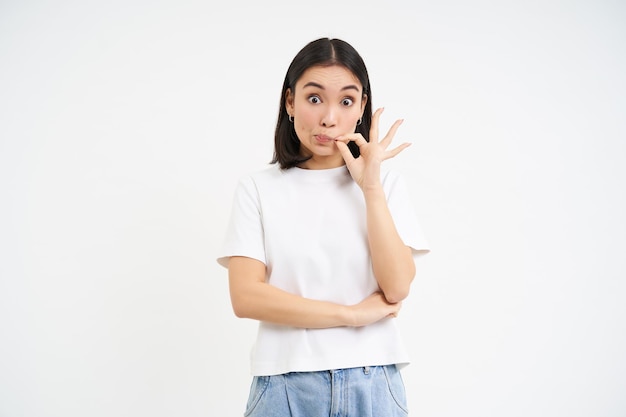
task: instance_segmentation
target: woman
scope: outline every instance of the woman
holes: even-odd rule
[[[355,49],[343,40],[323,38],[307,44],[292,61],[284,81],[275,135],[275,150],[271,166],[241,179],[236,189],[229,229],[218,262],[228,268],[231,300],[235,315],[260,321],[251,365],[253,380],[245,416],[407,416],[406,397],[399,369],[409,361],[394,322],[415,274],[414,257],[429,250],[417,223],[402,177],[393,171],[381,170],[381,163],[403,151],[409,144],[387,149],[402,121],[396,121],[385,136],[379,141],[378,128],[382,108],[372,114],[372,94],[366,67]]]

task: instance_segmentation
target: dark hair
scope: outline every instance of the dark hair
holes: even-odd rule
[[[372,100],[369,77],[364,61],[355,49],[348,43],[339,39],[321,38],[307,44],[294,58],[287,71],[281,92],[279,112],[275,132],[275,141],[274,154],[271,164],[278,163],[283,170],[294,167],[309,159],[300,155],[300,143],[293,125],[288,119],[286,107],[286,93],[288,89],[295,92],[295,85],[305,71],[314,66],[327,66],[338,65],[344,67],[353,73],[363,86],[363,96],[368,96],[361,123],[356,127],[356,132],[361,134],[368,142],[372,115]],[[349,142],[349,147],[354,157],[358,157],[360,153],[358,147],[354,142]]]

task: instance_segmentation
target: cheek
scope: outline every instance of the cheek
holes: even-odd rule
[[[347,128],[353,129],[355,128],[360,117],[360,113],[358,112],[351,112],[344,120],[344,126]]]
[[[307,129],[311,128],[312,125],[314,125],[317,119],[315,113],[311,111],[301,111],[296,113],[297,121],[298,119],[297,127],[301,128],[302,129]]]
[[[296,134],[300,140],[308,136],[308,132],[310,132],[312,128],[306,116],[297,114],[294,122],[294,126]]]

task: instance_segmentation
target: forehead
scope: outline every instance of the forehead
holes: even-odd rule
[[[307,69],[296,83],[296,88],[301,88],[309,83],[313,83],[318,84],[326,88],[330,89],[334,88],[339,89],[350,85],[354,85],[358,87],[359,91],[362,91],[362,85],[358,78],[348,69],[342,66],[336,65],[330,66],[314,66]]]

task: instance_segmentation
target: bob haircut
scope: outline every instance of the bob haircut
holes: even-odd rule
[[[288,89],[295,92],[295,85],[305,71],[311,67],[318,66],[327,66],[339,65],[350,71],[360,82],[363,88],[362,99],[367,95],[367,100],[361,123],[356,128],[355,132],[361,134],[369,143],[369,134],[372,116],[372,98],[368,73],[363,60],[356,50],[348,43],[340,39],[320,38],[309,43],[296,55],[288,68],[282,88],[279,111],[275,133],[275,144],[273,157],[271,164],[278,163],[282,169],[289,169],[309,160],[300,154],[300,142],[295,131],[293,123],[289,121],[286,106],[286,93]],[[348,145],[355,159],[360,155],[358,146],[352,140]]]

